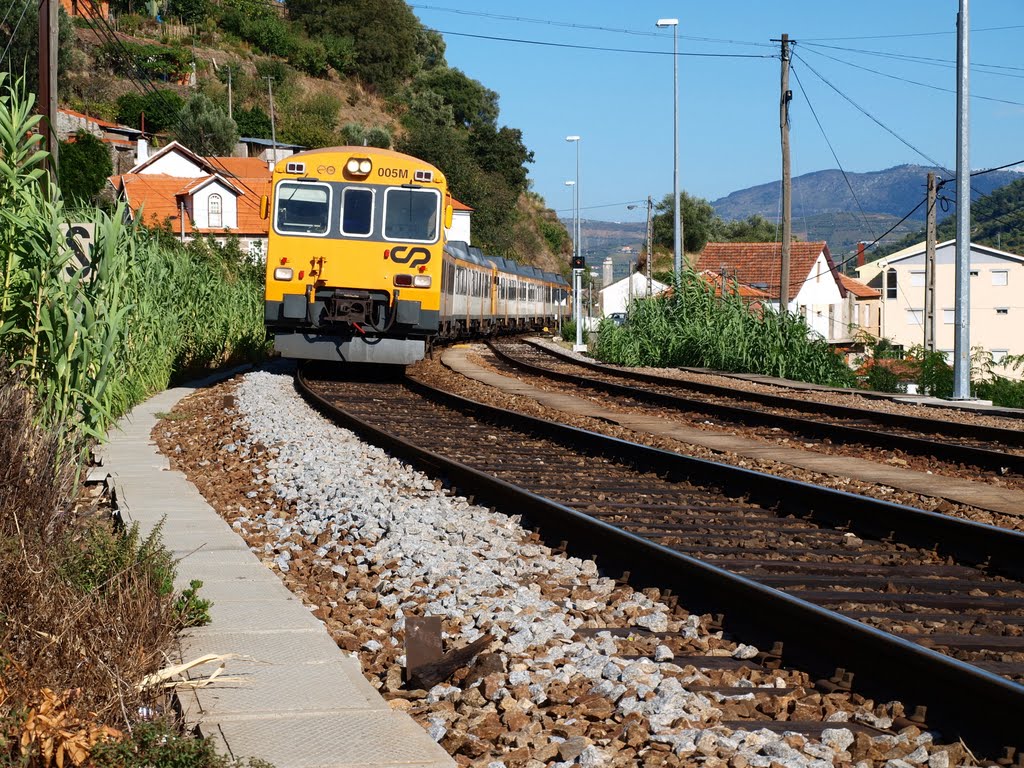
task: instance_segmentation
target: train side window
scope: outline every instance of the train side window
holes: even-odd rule
[[[364,237],[371,234],[373,226],[373,216],[374,194],[371,189],[351,187],[346,187],[342,193],[342,234]]]

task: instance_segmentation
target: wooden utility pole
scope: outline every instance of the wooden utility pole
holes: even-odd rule
[[[792,234],[791,229],[791,174],[789,128],[789,105],[792,99],[792,92],[789,88],[790,42],[788,34],[783,34],[781,38],[781,84],[780,107],[780,124],[782,155],[782,235],[781,256],[780,311],[784,318],[788,310],[790,283],[790,263]]]
[[[923,319],[924,331],[924,347],[926,351],[935,351],[935,284],[936,216],[935,206],[937,193],[935,172],[928,172],[927,177],[927,205],[925,274]]]
[[[40,0],[38,19],[38,56],[39,110],[43,117],[43,127],[44,145],[52,157],[47,165],[52,180],[56,183],[58,166],[57,118],[58,114],[57,101],[58,10],[59,0]]]

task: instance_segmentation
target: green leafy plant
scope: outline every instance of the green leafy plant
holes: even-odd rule
[[[201,626],[209,624],[211,620],[209,610],[212,604],[210,600],[199,598],[198,591],[204,583],[200,580],[192,579],[187,588],[183,590],[175,601],[175,613],[179,624],[182,628]]]
[[[576,322],[573,320],[563,321],[561,328],[561,337],[563,341],[570,342],[574,342],[576,338]]]
[[[802,318],[791,314],[784,317],[773,311],[752,309],[739,297],[738,292],[727,289],[724,296],[717,296],[714,287],[688,267],[674,281],[671,296],[635,299],[629,307],[629,324],[619,326],[606,320],[601,323],[593,353],[598,359],[623,365],[668,367],[683,366],[708,367],[723,371],[750,372],[836,386],[853,386],[856,378],[843,359],[822,339],[812,333]]]

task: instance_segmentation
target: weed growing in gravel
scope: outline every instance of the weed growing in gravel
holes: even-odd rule
[[[109,741],[98,746],[91,754],[92,764],[98,768],[273,768],[271,764],[261,760],[236,761],[217,754],[210,743],[205,740],[177,733],[167,721],[141,722],[134,727],[131,740]]]

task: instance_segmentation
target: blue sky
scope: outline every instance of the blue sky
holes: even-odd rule
[[[525,143],[536,155],[529,172],[535,189],[561,214],[571,207],[571,191],[563,182],[576,176],[576,153],[564,136],[581,135],[581,205],[587,218],[634,221],[642,216],[624,206],[653,194],[655,201],[672,191],[672,32],[654,28],[658,17],[679,18],[680,184],[685,191],[712,200],[742,188],[781,177],[778,120],[779,74],[778,44],[769,42],[786,32],[796,43],[790,86],[794,95],[791,111],[792,168],[795,175],[838,166],[808,104],[812,106],[839,161],[847,171],[873,171],[903,163],[929,164],[916,150],[952,170],[955,166],[956,0],[784,0],[718,0],[679,2],[584,0],[494,2],[467,0],[414,0],[409,3],[424,24],[445,34],[448,62],[500,94],[500,123],[523,129]],[[1024,1],[985,0],[971,4],[971,164],[974,169],[1024,160]],[[838,94],[837,89],[915,148],[911,149]],[[473,37],[469,35],[557,44],[539,45]],[[585,47],[659,52],[650,54],[592,50]],[[686,55],[726,53],[731,57]]]

